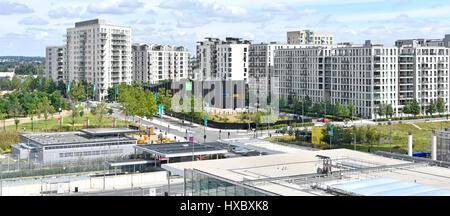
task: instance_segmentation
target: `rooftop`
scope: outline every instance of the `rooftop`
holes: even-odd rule
[[[99,129],[98,131],[94,129],[89,132],[95,136],[88,135],[88,133],[80,132],[81,131],[73,132],[65,132],[43,133],[29,134],[25,134],[19,135],[22,137],[38,144],[46,146],[47,145],[61,145],[87,143],[99,142],[103,142],[107,141],[109,142],[119,140],[121,141],[126,140],[137,140],[134,138],[126,137],[122,136],[118,137],[113,134],[111,135],[114,131],[103,130]],[[116,132],[115,135],[120,134],[120,132]],[[108,136],[104,136],[104,133],[110,135]],[[103,136],[99,136],[97,134],[102,134]]]
[[[119,127],[115,128],[89,128],[78,130],[90,136],[106,136],[110,135],[111,136],[120,134],[122,135],[128,133],[138,133],[141,131],[123,127]]]
[[[441,167],[431,166],[425,163],[416,163],[383,157],[372,154],[344,149],[333,149],[335,150],[305,151],[293,153],[248,157],[201,161],[166,164],[161,166],[175,175],[184,175],[184,169],[194,169],[220,177],[241,184],[247,185],[281,195],[291,196],[299,196],[332,195],[329,190],[334,185],[380,178],[393,178],[404,181],[430,186],[440,190],[450,190],[450,169]],[[326,156],[332,160],[330,172],[326,174],[318,173],[318,168],[323,169]],[[320,154],[322,158],[317,157]]]
[[[219,154],[223,154],[228,152],[228,145],[222,143],[216,142],[204,143],[204,144],[188,142],[179,142],[175,143],[156,144],[144,145],[139,145],[135,146],[136,149],[163,157],[177,157],[192,156],[192,154],[197,155]]]

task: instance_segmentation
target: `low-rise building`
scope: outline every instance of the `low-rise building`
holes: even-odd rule
[[[137,143],[137,139],[125,136],[128,133],[137,133],[138,131],[126,128],[89,128],[74,132],[39,133],[33,134],[24,134],[20,135],[20,143],[11,147],[11,154],[13,158],[30,160],[45,164],[50,163],[57,163],[70,162],[82,160],[92,160],[106,158],[124,157],[135,153],[134,147]]]

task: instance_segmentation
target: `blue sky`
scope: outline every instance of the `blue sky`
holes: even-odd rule
[[[363,43],[366,39],[380,40],[387,45],[393,45],[396,39],[417,38],[443,38],[446,33],[450,34],[450,1],[446,0],[299,0],[272,1],[268,0],[162,0],[67,0],[62,1],[50,0],[0,0],[0,18],[2,22],[0,34],[0,55],[45,56],[45,46],[62,45],[66,28],[73,27],[75,22],[89,19],[102,18],[113,24],[131,26],[133,30],[133,42],[144,43],[154,43],[174,45],[185,45],[194,54],[196,42],[205,37],[239,37],[257,42],[286,42],[286,31],[305,29],[335,34],[337,42]]]

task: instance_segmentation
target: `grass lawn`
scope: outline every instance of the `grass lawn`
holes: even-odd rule
[[[79,129],[84,126],[84,121],[88,119],[90,123],[88,127],[111,127],[111,125],[113,118],[103,117],[101,124],[100,122],[100,118],[89,113],[89,114],[76,118],[75,123],[75,130]],[[58,124],[58,120],[59,116],[55,114],[53,117],[49,117],[47,121],[47,131],[59,131],[60,127]],[[72,131],[72,123],[71,125],[72,119],[69,117],[64,117],[63,120],[62,131]],[[45,126],[45,120],[38,120],[40,121],[35,121],[34,126],[34,131],[45,131],[46,127]],[[32,123],[31,122],[27,123],[19,123],[18,131],[23,132],[24,127],[26,132],[32,131]],[[126,126],[126,122],[121,120],[116,120],[117,126]],[[9,125],[11,126],[6,126],[6,130],[11,131],[15,130],[15,125]],[[0,121],[0,129],[4,128],[3,127]]]
[[[248,123],[248,118],[247,113],[243,112],[244,113],[228,114],[223,114],[209,113],[208,115],[208,119],[214,121],[218,122],[235,123]],[[278,119],[278,121],[283,120],[289,120],[289,118],[284,116],[280,116]],[[250,118],[254,120],[255,116],[255,114],[254,114],[250,116],[252,117]]]
[[[413,151],[430,151],[431,147],[431,135],[433,130],[439,130],[444,129],[450,127],[450,121],[443,122],[419,122],[413,123],[416,125],[422,129],[420,129],[411,124],[407,123],[400,123],[389,125],[379,125],[373,126],[377,132],[381,133],[381,137],[388,138],[390,137],[390,129],[392,126],[392,138],[393,136],[392,150],[393,152],[402,154],[406,153],[408,148],[407,143],[408,137],[408,133],[411,132],[413,136]],[[371,151],[389,151],[390,144],[387,138],[385,143],[378,144],[374,144]],[[277,141],[293,144],[298,144],[295,140],[295,136],[280,136]],[[335,143],[336,144],[331,143],[333,148],[341,148],[354,149],[354,144],[348,144],[344,145]],[[370,144],[357,144],[356,147],[357,150],[367,152]],[[277,137],[273,137],[271,138],[266,138],[269,140],[277,140]],[[322,146],[318,148],[326,148],[330,146]]]

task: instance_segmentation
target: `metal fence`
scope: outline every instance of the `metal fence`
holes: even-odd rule
[[[5,161],[0,161],[0,177],[2,180],[16,178],[22,178],[34,176],[40,176],[57,175],[74,173],[93,172],[102,172],[108,171],[108,173],[114,172],[114,173],[123,171],[121,168],[117,169],[109,169],[105,162],[108,161],[116,161],[129,160],[131,157],[115,157],[113,158],[107,158],[96,160],[82,160],[70,162],[58,163],[49,163],[47,164],[37,163],[30,160],[16,160],[8,159],[5,164]]]

